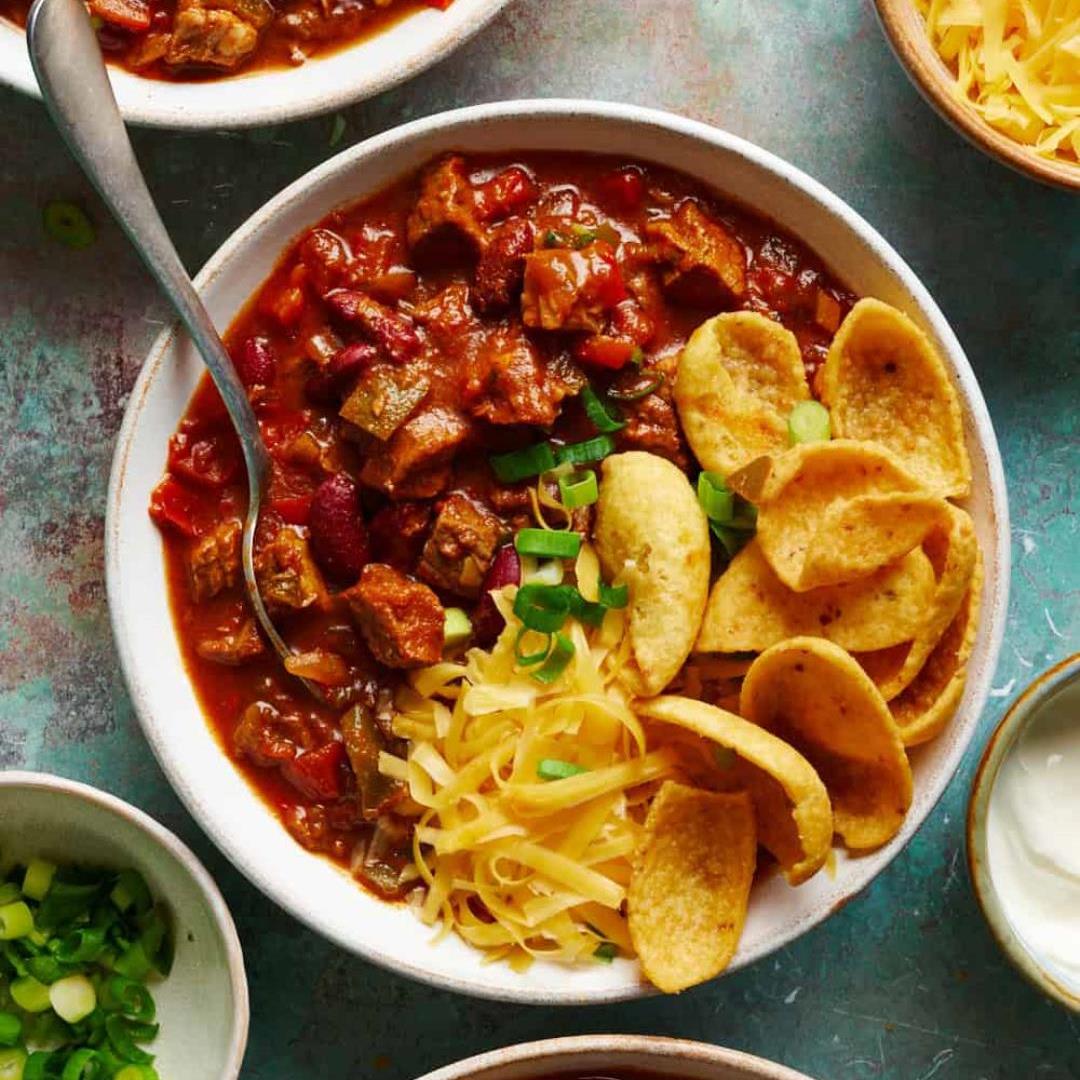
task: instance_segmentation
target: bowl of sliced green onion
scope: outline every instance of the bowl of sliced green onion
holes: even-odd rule
[[[44,774],[0,772],[0,1080],[230,1080],[239,1076],[248,1030],[248,998],[242,953],[231,916],[212,879],[189,849],[167,830],[131,805],[86,785]]]

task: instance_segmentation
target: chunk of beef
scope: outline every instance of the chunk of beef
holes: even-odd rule
[[[174,19],[172,34],[164,60],[172,66],[207,66],[228,70],[236,68],[253,53],[258,43],[260,32],[273,17],[273,9],[268,0],[219,0],[210,4],[204,0],[181,0]]]
[[[430,537],[425,545],[418,573],[424,580],[437,587],[468,597],[477,597],[484,577],[505,534],[505,527],[501,519],[484,506],[463,493],[455,492],[448,496],[441,505]]]
[[[196,645],[196,652],[203,659],[228,666],[238,666],[265,655],[265,647],[253,619],[248,619],[237,630],[229,632],[217,637],[200,639]]]
[[[453,357],[457,356],[467,343],[470,335],[481,326],[472,309],[469,288],[462,282],[455,282],[429,298],[415,305],[412,310],[414,316],[427,330],[443,353]]]
[[[303,750],[315,745],[313,735],[301,716],[284,713],[268,702],[256,701],[245,709],[233,733],[233,745],[235,752],[261,767],[272,767],[292,760]]]
[[[486,243],[484,226],[478,220],[475,192],[466,173],[464,158],[459,155],[450,155],[434,165],[423,178],[417,203],[408,218],[406,228],[408,244],[415,257],[422,261],[445,262],[479,257]]]
[[[615,437],[620,451],[633,450],[647,451],[667,458],[684,469],[688,461],[675,410],[668,400],[656,393],[651,393],[637,401],[626,404],[622,407],[626,425]]]
[[[385,564],[369,563],[363,570],[357,584],[342,594],[371,652],[380,663],[393,668],[414,668],[436,663],[442,656],[445,614],[442,605],[435,593],[426,585]]]
[[[432,512],[430,504],[417,502],[404,502],[385,506],[375,513],[369,524],[369,533],[372,558],[404,571],[412,570],[419,560],[427,537]]]
[[[189,565],[192,597],[197,602],[202,602],[235,585],[241,575],[241,548],[242,526],[238,520],[229,520],[220,523],[194,545],[189,556]]]
[[[510,307],[517,299],[523,286],[525,270],[525,257],[533,250],[534,238],[532,225],[524,218],[514,218],[497,229],[477,265],[471,294],[473,302],[479,313],[488,314]]]
[[[349,244],[343,237],[330,229],[318,228],[312,230],[299,245],[299,259],[309,271],[311,280],[317,292],[322,295],[343,284],[353,260]]]
[[[464,368],[465,382],[463,395],[472,414],[494,424],[505,425],[523,424],[547,426],[554,422],[559,412],[559,402],[574,390],[573,384],[562,378],[557,366],[549,363],[526,336],[513,328],[502,328],[498,331],[477,337]]]
[[[601,241],[592,243],[580,250],[557,248],[536,251],[526,256],[522,302],[522,317],[526,326],[548,330],[580,330],[597,333],[605,326],[608,312],[626,297],[626,289],[611,245]]]
[[[444,407],[433,407],[416,414],[400,427],[387,442],[372,442],[360,474],[361,483],[381,491],[395,499],[431,498],[445,490],[449,477],[449,463],[454,454],[470,435],[470,422],[455,410]]]
[[[672,217],[648,222],[644,232],[652,244],[655,255],[666,266],[661,279],[666,290],[682,302],[707,307],[733,307],[747,294],[746,261],[742,248],[723,226],[714,221],[693,200],[685,200],[679,206]]]
[[[422,342],[411,319],[374,299],[361,291],[348,289],[335,289],[325,295],[324,299],[334,316],[341,322],[357,328],[370,340],[381,349],[388,359],[397,364],[403,364],[420,353]]]
[[[256,577],[263,601],[271,611],[299,610],[325,603],[327,594],[320,574],[313,560],[307,539],[292,527],[282,527],[259,552],[255,562]]]

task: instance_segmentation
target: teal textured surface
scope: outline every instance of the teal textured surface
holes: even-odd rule
[[[536,1009],[473,1001],[430,990],[361,963],[317,938],[274,908],[232,870],[182,810],[142,740],[115,661],[105,604],[102,557],[105,486],[115,433],[138,366],[168,315],[138,263],[60,145],[40,105],[0,89],[0,601],[0,768],[38,768],[94,783],[138,804],[181,835],[204,858],[231,906],[246,950],[254,1021],[244,1076],[260,1080],[306,1080],[341,1075],[403,1080],[480,1050],[555,1034],[621,1031],[678,1035],[750,1050],[827,1080],[1067,1080],[1080,1076],[1080,1022],[1030,989],[999,955],[976,909],[964,864],[963,817],[976,754],[1007,704],[1032,676],[1080,646],[1080,200],[1016,176],[969,147],[922,102],[891,55],[865,0],[520,0],[466,48],[410,84],[345,112],[344,145],[410,118],[477,101],[534,96],[586,96],[655,105],[717,124],[778,153],[826,184],[867,217],[914,267],[949,318],[982,384],[1004,453],[1013,519],[1013,593],[1003,655],[979,735],[955,781],[916,839],[869,890],[820,928],[752,968],[681,996],[589,1010]],[[197,269],[229,233],[280,187],[332,154],[333,116],[270,130],[198,136],[137,132],[134,143],[188,268]],[[40,207],[51,198],[81,199],[99,228],[95,246],[73,253],[47,240],[40,227]]]

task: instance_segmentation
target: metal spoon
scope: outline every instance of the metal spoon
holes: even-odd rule
[[[242,562],[247,596],[263,631],[283,660],[293,654],[274,626],[260,596],[254,571],[253,540],[262,500],[270,474],[270,460],[246,392],[210,316],[194,288],[158,214],[135,157],[109,81],[99,43],[82,0],[37,0],[28,16],[27,33],[30,58],[48,110],[58,130],[171,303],[206,364],[239,437],[248,478],[249,498],[242,542]],[[306,680],[301,680],[321,699],[321,691]]]

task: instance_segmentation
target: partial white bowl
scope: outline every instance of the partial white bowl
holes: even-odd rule
[[[113,88],[123,116],[131,124],[187,130],[238,128],[279,124],[336,110],[384,91],[420,73],[468,40],[502,9],[510,0],[455,0],[445,12],[426,8],[406,17],[383,32],[323,56],[316,56],[298,68],[259,71],[231,78],[199,82],[175,82],[143,78],[116,67],[110,67]],[[30,64],[23,30],[0,18],[0,82],[32,96],[41,96]]]
[[[0,851],[4,866],[38,856],[63,864],[136,869],[143,875],[155,897],[168,905],[172,913],[176,944],[175,964],[168,978],[152,987],[161,1030],[150,1049],[156,1056],[155,1068],[170,1080],[237,1080],[248,1037],[249,1003],[242,951],[231,915],[217,887],[197,858],[177,837],[137,808],[90,786],[46,774],[10,771],[0,773]]]
[[[667,1080],[811,1080],[807,1076],[775,1063],[740,1052],[693,1041],[647,1036],[597,1035],[553,1039],[518,1045],[475,1056],[429,1073],[419,1080],[548,1080],[552,1078],[646,1076]]]
[[[961,398],[975,478],[970,505],[987,566],[983,614],[963,704],[944,735],[914,755],[915,797],[901,833],[881,851],[855,859],[838,852],[835,876],[823,873],[796,890],[776,876],[756,887],[734,970],[760,958],[815,926],[868,884],[900,852],[941,796],[971,738],[988,691],[1002,639],[1009,580],[1009,524],[1002,463],[985,402],[963,351],[930,295],[895,251],[859,216],[825,188],[785,162],[730,134],[673,115],[624,105],[548,100],[478,106],[428,118],[378,136],[328,161],[274,198],[228,240],[196,281],[218,325],[225,327],[269,273],[288,242],[335,207],[360,199],[450,148],[472,151],[555,149],[643,157],[686,171],[769,217],[811,246],[849,286],[905,309],[930,335],[944,355]],[[135,386],[117,445],[109,489],[106,532],[108,596],[120,657],[143,729],[179,795],[217,844],[258,887],[309,926],[349,950],[402,974],[463,993],[548,1004],[611,1001],[648,994],[635,963],[624,960],[574,971],[538,963],[523,976],[491,963],[453,936],[433,946],[430,934],[406,908],[376,901],[333,865],[302,850],[255,794],[221,749],[205,723],[181,659],[167,600],[162,541],[147,512],[148,499],[165,466],[167,444],[203,369],[189,342],[168,332],[157,341]]]

